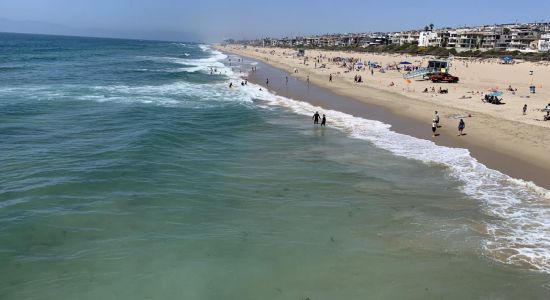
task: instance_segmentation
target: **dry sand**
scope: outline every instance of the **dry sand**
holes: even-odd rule
[[[403,71],[392,70],[382,73],[375,69],[373,76],[369,70],[349,72],[338,63],[330,62],[328,58],[339,57],[352,57],[367,61],[375,61],[384,66],[406,60],[415,64],[425,66],[429,58],[400,55],[381,55],[377,54],[311,50],[306,51],[307,61],[304,65],[304,58],[295,56],[295,51],[291,49],[242,47],[237,44],[218,48],[236,54],[251,57],[287,71],[294,76],[304,80],[309,76],[311,83],[329,89],[338,94],[354,98],[359,101],[385,107],[395,114],[415,119],[426,124],[426,138],[431,138],[430,128],[435,109],[439,112],[443,126],[439,131],[441,136],[434,138],[436,143],[462,147],[470,150],[475,157],[492,167],[514,176],[533,181],[543,187],[550,188],[550,122],[537,121],[545,114],[540,109],[550,102],[550,85],[547,89],[545,84],[550,84],[550,66],[526,62],[520,62],[513,65],[503,65],[494,60],[479,61],[454,59],[450,72],[454,75],[460,77],[460,83],[434,83],[420,79],[412,79],[409,83],[403,79]],[[496,88],[504,92],[504,105],[492,105],[481,101],[482,94]],[[457,137],[458,116],[468,116],[466,122],[465,136]],[[440,86],[449,90],[449,94],[427,93],[422,92],[425,88],[438,90]],[[316,68],[315,63],[318,56],[326,57],[316,65],[326,64],[326,68]],[[537,88],[537,94],[529,94],[529,87],[533,83]],[[360,75],[365,83],[354,83],[354,75]],[[521,114],[524,103],[528,105],[527,115]],[[505,90],[509,85],[518,90],[514,93]],[[329,74],[333,74],[333,81],[329,83]],[[472,97],[467,99],[459,99],[463,96]]]

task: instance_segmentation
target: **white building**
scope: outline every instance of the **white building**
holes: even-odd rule
[[[546,33],[541,35],[539,40],[538,41],[538,45],[537,50],[540,52],[550,52],[550,33]]]
[[[425,47],[432,46],[439,46],[438,41],[438,34],[437,32],[429,31],[421,31],[419,34],[418,41],[418,45],[421,46]]]

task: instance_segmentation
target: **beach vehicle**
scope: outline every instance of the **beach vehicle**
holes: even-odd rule
[[[435,74],[432,74],[428,79],[435,83],[439,82],[443,82],[456,83],[459,81],[459,78],[450,74],[446,73],[439,73]]]

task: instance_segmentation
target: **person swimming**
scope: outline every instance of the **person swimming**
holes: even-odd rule
[[[312,116],[313,121],[314,119],[314,124],[319,124],[320,114],[318,112],[314,112],[316,113]]]

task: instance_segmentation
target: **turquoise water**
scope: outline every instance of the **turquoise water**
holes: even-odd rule
[[[485,203],[470,195],[456,176],[444,165],[398,156],[369,140],[354,138],[336,126],[321,129],[310,124],[310,119],[285,106],[270,102],[253,91],[228,90],[227,81],[235,76],[224,64],[225,56],[202,45],[174,43],[1,34],[0,39],[0,261],[0,299],[444,299],[548,299],[550,295],[550,276],[532,264],[505,263],[485,246],[493,239],[489,227],[507,223],[487,211]],[[218,69],[216,74],[209,74],[209,67]]]

